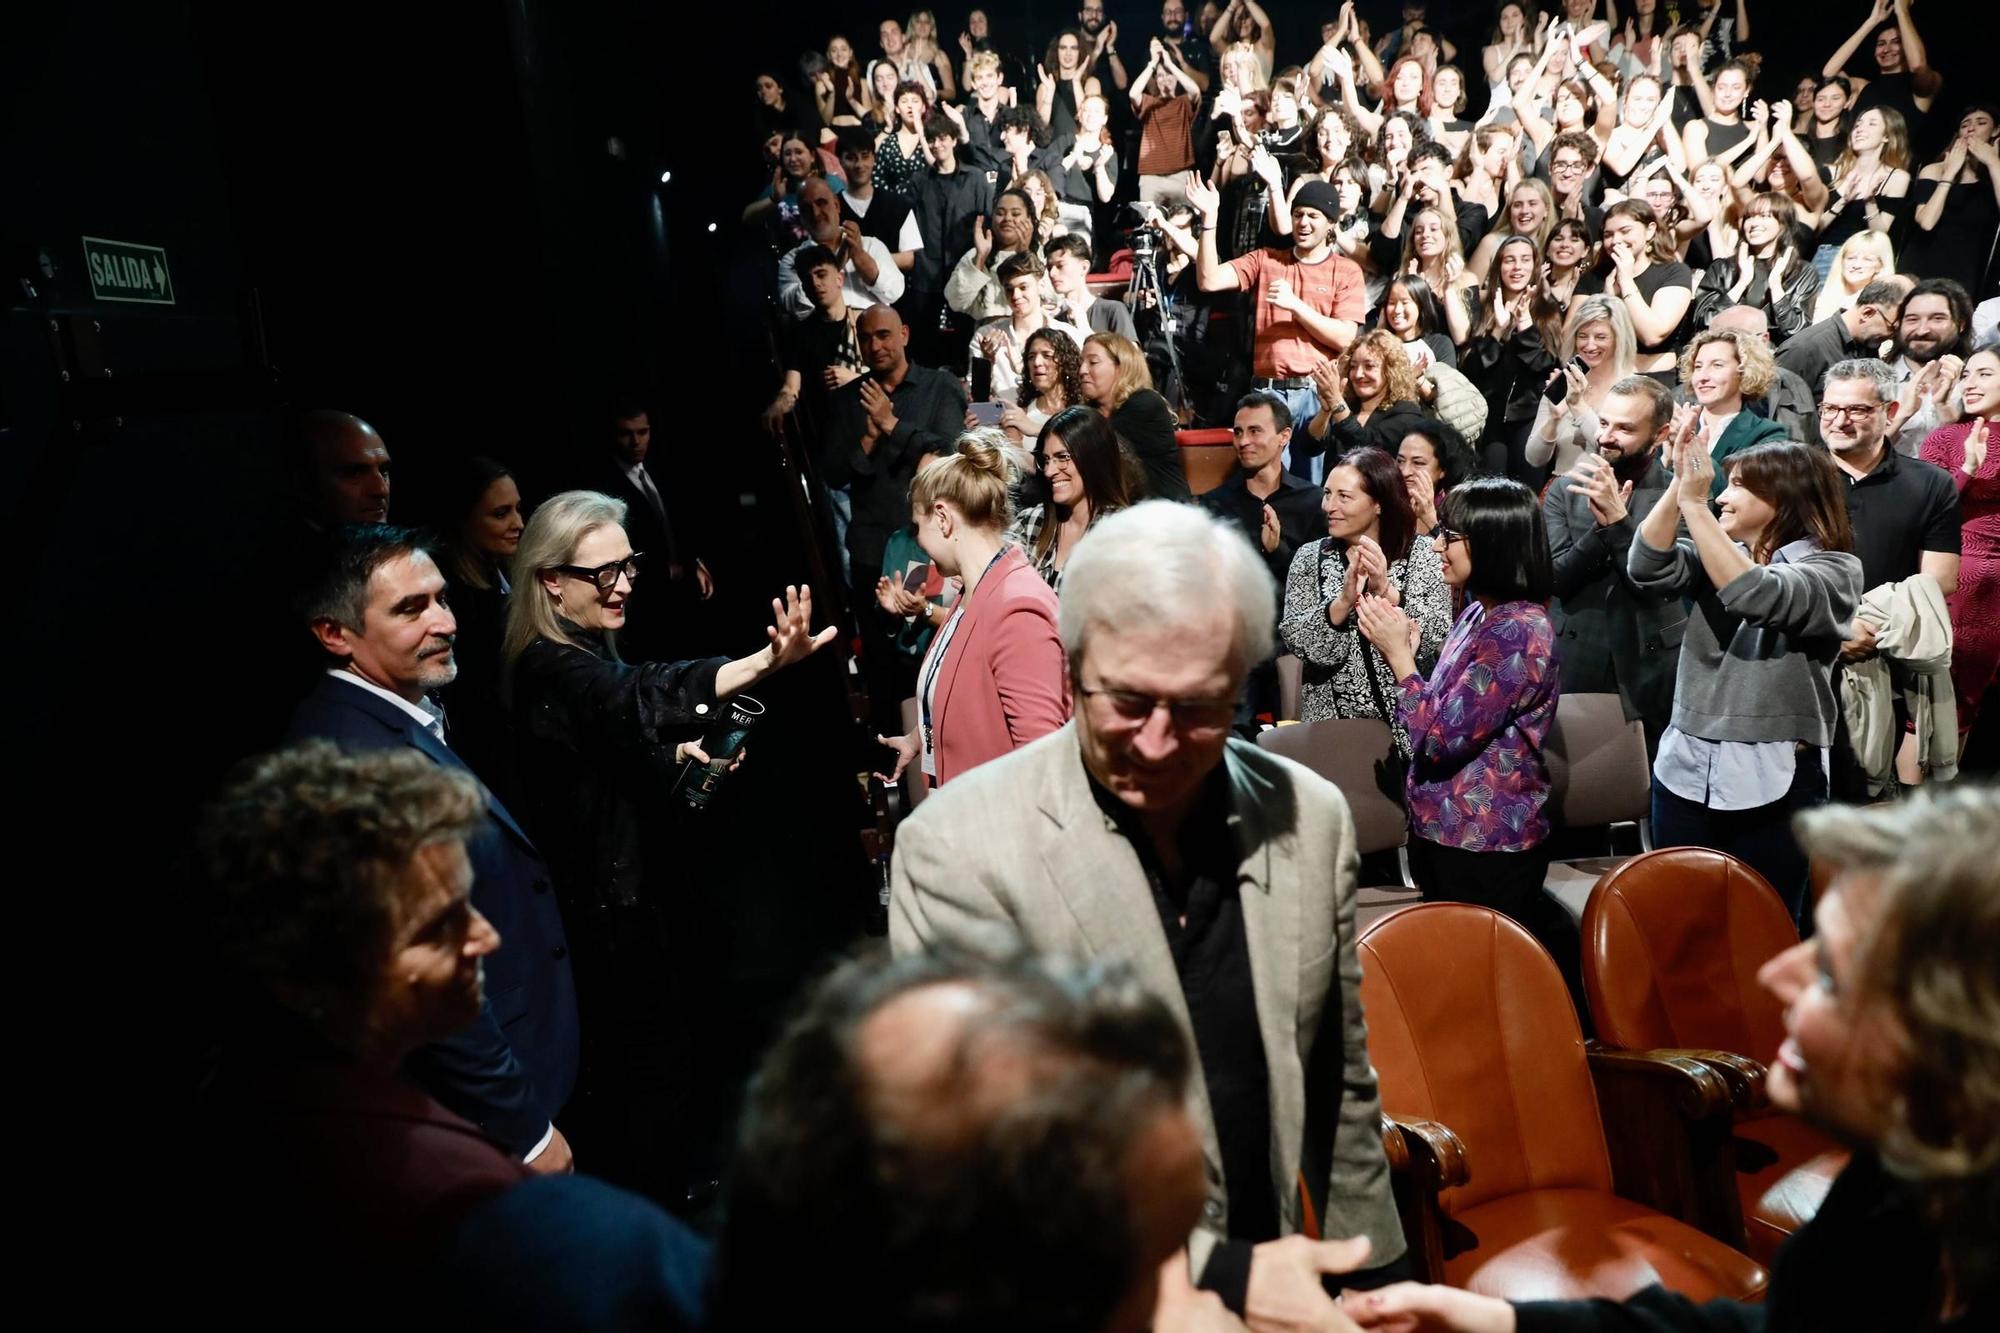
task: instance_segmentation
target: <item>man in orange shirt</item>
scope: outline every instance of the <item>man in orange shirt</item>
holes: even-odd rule
[[[1320,365],[1342,354],[1356,336],[1366,313],[1365,278],[1359,266],[1331,247],[1332,224],[1340,213],[1336,190],[1324,181],[1308,181],[1292,200],[1293,247],[1260,249],[1225,263],[1219,259],[1214,235],[1220,204],[1215,186],[1190,174],[1186,198],[1201,212],[1196,277],[1203,292],[1254,290],[1253,387],[1282,397],[1295,420],[1310,420],[1320,407],[1310,374]],[[1286,456],[1287,471],[1318,484],[1325,471],[1309,435],[1296,434]]]

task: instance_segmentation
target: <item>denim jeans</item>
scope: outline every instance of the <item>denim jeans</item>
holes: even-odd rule
[[[1307,425],[1318,412],[1320,405],[1317,389],[1309,384],[1302,388],[1266,390],[1284,401],[1292,414],[1294,440],[1304,440]],[[1286,454],[1286,470],[1295,476],[1318,485],[1324,483],[1326,455],[1311,458],[1294,458],[1288,448]]]
[[[1793,781],[1785,796],[1766,805],[1744,810],[1715,810],[1670,791],[1655,778],[1652,787],[1652,833],[1655,847],[1691,846],[1715,849],[1737,858],[1763,876],[1779,894],[1805,938],[1812,930],[1808,860],[1791,831],[1792,815],[1827,803],[1828,785],[1822,750],[1808,746],[1798,750]]]

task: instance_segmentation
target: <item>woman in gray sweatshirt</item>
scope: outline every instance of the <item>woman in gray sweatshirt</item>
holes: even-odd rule
[[[1669,444],[1674,479],[1643,522],[1629,551],[1628,572],[1636,587],[1683,594],[1692,607],[1681,651],[1672,721],[1662,738],[1653,771],[1652,833],[1657,844],[1705,846],[1733,855],[1760,873],[1780,894],[1804,933],[1810,931],[1807,860],[1791,833],[1791,815],[1828,800],[1824,753],[1832,742],[1838,709],[1832,671],[1863,588],[1840,478],[1825,450],[1789,441],[1756,445],[1726,458],[1729,485],[1709,508],[1713,465],[1695,413],[1682,409]],[[1675,540],[1677,523],[1685,523],[1688,536]]]

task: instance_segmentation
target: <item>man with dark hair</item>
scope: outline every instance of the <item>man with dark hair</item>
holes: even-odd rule
[[[1820,413],[1823,438],[1847,487],[1846,506],[1853,533],[1853,552],[1861,562],[1864,596],[1923,574],[1936,583],[1935,611],[1943,618],[1946,600],[1957,590],[1961,551],[1961,499],[1951,474],[1927,460],[1902,456],[1889,442],[1904,404],[1898,396],[1894,372],[1878,359],[1840,361],[1828,371]],[[1829,758],[1830,784],[1836,797],[1867,801],[1892,786],[1893,771],[1874,755],[1883,751],[1889,759],[1904,742],[1900,726],[1893,740],[1857,748],[1848,727],[1843,727]],[[1851,675],[1865,662],[1884,656],[1877,643],[1879,626],[1857,615],[1841,652],[1842,670],[1836,681],[1844,697],[1851,690]],[[1915,734],[1909,733],[1910,758],[1900,779],[1908,786],[1922,780],[1915,759]],[[1905,683],[1904,667],[1891,657],[1892,679]]]
[[[1280,608],[1293,557],[1300,547],[1327,534],[1319,489],[1285,471],[1283,460],[1295,423],[1281,396],[1265,391],[1252,391],[1237,402],[1231,433],[1238,466],[1224,483],[1198,497],[1199,505],[1235,526],[1262,556],[1274,582],[1275,602]],[[1237,725],[1253,729],[1258,715],[1269,713],[1275,721],[1280,703],[1275,653],[1250,668]]]
[[[1877,356],[1882,342],[1894,332],[1897,311],[1911,285],[1902,277],[1891,275],[1869,282],[1858,294],[1853,305],[1805,328],[1786,341],[1775,357],[1780,368],[1798,375],[1817,397],[1828,368],[1839,361]]]
[[[1045,168],[1048,158],[1047,149],[1036,142],[1037,122],[1030,108],[1014,106],[1002,110],[994,121],[994,136],[998,157],[993,184],[996,189],[1003,189],[1032,171]]]
[[[1093,333],[1117,333],[1135,343],[1138,338],[1131,312],[1124,302],[1097,297],[1090,290],[1087,280],[1091,267],[1091,244],[1088,237],[1071,233],[1049,239],[1043,247],[1049,281],[1060,303],[1057,318]]]
[[[474,902],[510,943],[486,965],[494,997],[462,1030],[427,1045],[410,1057],[410,1073],[445,1106],[471,1121],[542,1172],[568,1170],[571,1150],[554,1123],[576,1083],[579,1056],[576,1003],[565,934],[546,866],[527,834],[500,802],[482,789],[483,810],[467,845],[476,874]],[[324,655],[325,670],[292,715],[288,738],[330,740],[352,750],[412,750],[441,769],[477,781],[449,744],[444,715],[430,696],[454,679],[456,621],[444,600],[446,581],[428,551],[410,529],[356,524],[336,534],[301,618]]]
[[[1197,31],[1184,0],[1162,0],[1160,41],[1172,48],[1173,58],[1204,94],[1209,89],[1213,71],[1213,53],[1206,39],[1206,30]]]
[[[762,417],[767,431],[776,434],[786,415],[796,409],[801,412],[803,439],[817,439],[824,425],[828,393],[856,379],[864,371],[855,330],[857,311],[848,309],[845,299],[844,272],[835,254],[823,247],[810,244],[789,256],[797,278],[811,305],[811,313],[788,324],[781,336],[779,349],[784,373],[779,389]]]
[[[905,277],[886,243],[864,233],[859,219],[842,216],[841,204],[825,180],[812,176],[799,190],[801,220],[809,238],[780,259],[778,270],[778,296],[780,307],[795,318],[810,315],[813,305],[804,292],[792,258],[811,245],[830,250],[842,267],[846,305],[860,310],[874,304],[892,304],[904,295]]]
[[[705,556],[707,541],[697,505],[715,504],[715,494],[706,483],[701,451],[683,450],[669,458],[653,448],[654,419],[646,399],[636,394],[622,394],[607,408],[605,444],[586,469],[584,485],[627,503],[626,532],[647,573],[629,593],[627,628],[619,634],[619,651],[627,661],[680,660],[695,654],[682,648],[706,641],[703,607],[715,594],[715,579]]]
[[[849,507],[842,537],[854,607],[864,644],[864,668],[878,727],[885,732],[900,731],[896,710],[907,693],[902,677],[914,668],[893,646],[901,621],[889,622],[876,601],[875,587],[889,535],[910,523],[909,487],[918,457],[947,451],[963,428],[968,404],[964,388],[955,375],[911,362],[909,351],[911,332],[895,309],[879,305],[862,312],[855,328],[866,375],[832,392],[820,459],[821,479]]]
[[[857,223],[863,236],[879,241],[892,256],[896,267],[905,274],[913,267],[922,242],[912,200],[891,190],[877,190],[874,183],[876,159],[875,143],[864,128],[850,126],[838,131],[838,154],[847,186],[837,200],[843,221]]]
[[[1220,210],[1220,194],[1212,184],[1191,176],[1186,196],[1201,213],[1196,261],[1198,286],[1205,292],[1252,290],[1255,332],[1252,347],[1252,388],[1272,390],[1284,398],[1294,421],[1309,421],[1320,409],[1312,373],[1347,350],[1366,315],[1365,279],[1359,266],[1331,246],[1332,223],[1340,213],[1337,191],[1324,181],[1306,181],[1291,200],[1294,243],[1290,250],[1259,249],[1225,263],[1220,260],[1214,234]],[[1295,436],[1286,466],[1296,475],[1316,484],[1324,470],[1318,463],[1324,444],[1306,445]]]
[[[847,965],[820,987],[769,1054],[748,1096],[717,1256],[713,1313],[720,1330],[799,1328],[836,1309],[842,1322],[872,1329],[1013,1329],[1076,1333],[1142,1329],[1153,1319],[1161,1265],[1175,1257],[1200,1211],[1203,1195],[1200,1139],[1186,1109],[1191,1058],[1173,1013],[1120,966],[1017,957],[1000,962],[947,953]],[[1161,1306],[1155,1328],[1176,1312]]]
[[[351,1327],[420,1291],[466,1213],[528,1178],[517,1158],[403,1077],[424,1051],[448,1042],[486,1013],[481,964],[502,942],[472,900],[473,867],[465,845],[481,826],[481,800],[477,780],[406,750],[347,754],[322,741],[265,756],[240,771],[202,816],[189,860],[219,984],[220,1055],[201,1107],[200,1199],[216,1229],[205,1237],[209,1254],[228,1254],[233,1272],[203,1295],[229,1310],[222,1326],[288,1309],[302,1326]]]
[[[1601,234],[1604,217],[1602,208],[1590,201],[1587,185],[1600,158],[1600,151],[1596,140],[1589,132],[1574,130],[1557,134],[1550,144],[1547,178],[1555,199],[1558,218],[1573,218],[1586,223],[1593,238]]]
[[[1614,383],[1599,411],[1598,452],[1584,454],[1570,472],[1554,480],[1541,502],[1553,563],[1554,597],[1549,609],[1558,645],[1562,690],[1566,693],[1619,693],[1626,718],[1642,721],[1650,755],[1671,718],[1686,609],[1678,597],[1663,597],[1636,588],[1627,575],[1627,554],[1639,523],[1672,481],[1660,453],[1670,434],[1675,403],[1670,392],[1654,378],[1634,374]]]
[[[296,417],[288,433],[288,451],[294,489],[305,523],[322,532],[350,523],[386,523],[391,491],[389,451],[372,424],[345,412],[310,410]]]
[[[939,332],[946,278],[960,256],[973,247],[974,220],[985,216],[992,206],[993,190],[984,173],[958,161],[957,148],[960,130],[950,118],[934,113],[925,122],[924,133],[932,148],[933,164],[918,174],[914,192],[915,209],[923,244],[909,275],[906,295],[898,307],[910,327],[919,358],[928,364],[941,365],[948,360]]]
[[[1898,397],[1902,405],[1893,441],[1896,451],[1913,458],[1930,432],[1960,418],[1952,397],[1966,357],[1970,355],[1971,300],[1963,286],[1951,279],[1923,279],[1910,288],[1898,310],[1891,366],[1902,389]]]

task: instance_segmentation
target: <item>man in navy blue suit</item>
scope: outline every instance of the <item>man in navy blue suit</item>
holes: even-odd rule
[[[485,962],[487,999],[476,1022],[447,1041],[432,1043],[412,1058],[407,1072],[441,1103],[502,1142],[536,1170],[556,1173],[571,1168],[570,1147],[554,1122],[576,1083],[578,1064],[577,1010],[566,939],[545,863],[515,818],[488,792],[489,816],[468,847],[474,870],[473,902],[500,933],[503,947]],[[411,530],[362,523],[339,530],[330,543],[327,561],[304,609],[309,629],[326,656],[327,668],[293,712],[291,739],[323,738],[349,748],[412,748],[443,767],[470,772],[449,746],[443,716],[428,696],[453,680],[456,622],[444,598],[445,578]]]

